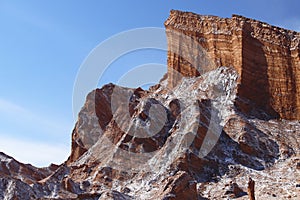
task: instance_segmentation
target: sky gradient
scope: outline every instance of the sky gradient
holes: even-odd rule
[[[64,162],[70,153],[71,135],[76,119],[73,118],[72,107],[72,98],[73,86],[80,66],[91,50],[104,40],[120,32],[135,28],[150,27],[163,27],[163,23],[167,18],[171,9],[175,9],[225,17],[229,17],[233,14],[237,14],[263,21],[289,29],[300,31],[300,5],[299,0],[269,0],[264,1],[252,0],[175,0],[169,1],[153,0],[149,1],[133,0],[124,1],[120,0],[101,1],[91,0],[87,1],[55,0],[35,1],[31,0],[23,1],[8,1],[0,0],[0,111],[0,150],[23,162],[45,167],[52,162],[57,163]],[[99,83],[99,87],[108,82],[115,82],[123,75],[120,73],[145,63],[153,62],[166,64],[166,52],[150,51],[145,51],[130,54],[114,63],[112,70],[108,71],[104,77]],[[122,67],[123,71],[118,69]]]

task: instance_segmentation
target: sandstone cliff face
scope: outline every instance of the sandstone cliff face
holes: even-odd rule
[[[69,159],[59,166],[54,165],[42,169],[20,163],[0,152],[0,199],[28,200],[33,199],[135,200],[229,199],[236,198],[242,200],[249,199],[246,192],[249,176],[256,182],[255,194],[258,199],[271,199],[275,195],[277,199],[298,199],[300,192],[296,188],[300,183],[300,172],[299,168],[300,156],[300,121],[290,120],[268,119],[268,113],[260,119],[247,115],[254,111],[258,112],[257,105],[274,116],[278,113],[281,117],[294,118],[298,116],[283,110],[277,110],[276,101],[282,101],[280,105],[285,108],[289,105],[296,105],[297,94],[291,97],[291,102],[286,102],[293,88],[297,91],[297,82],[291,82],[299,57],[289,54],[284,57],[281,49],[290,48],[290,53],[294,52],[287,39],[275,38],[273,43],[258,31],[263,30],[274,32],[284,30],[238,16],[228,19],[173,11],[166,23],[169,41],[168,64],[168,77],[148,90],[120,87],[111,83],[89,93],[78,116],[78,120],[72,134],[72,150]],[[283,70],[282,66],[275,68],[276,63],[284,63],[290,61],[292,72],[270,78],[276,70]],[[278,97],[270,92],[276,88],[280,88],[287,93]],[[293,37],[298,37],[297,33],[286,31]],[[236,105],[240,106],[244,113],[236,109]],[[260,89],[254,84],[261,84]],[[176,33],[183,32],[188,36]]]
[[[169,78],[169,84],[172,88],[177,82],[177,77],[176,72],[183,76],[193,77],[198,76],[204,71],[221,66],[232,66],[237,70],[240,75],[238,97],[237,103],[244,112],[251,113],[253,108],[260,108],[275,117],[280,117],[286,119],[300,119],[300,33],[295,32],[272,26],[268,24],[236,15],[231,18],[221,18],[213,16],[203,16],[187,12],[175,11],[173,10],[165,23],[169,46],[168,58]]]

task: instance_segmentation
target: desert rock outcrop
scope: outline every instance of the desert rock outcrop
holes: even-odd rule
[[[290,31],[236,15],[231,18],[222,18],[211,16],[203,16],[181,11],[171,11],[171,15],[165,24],[169,43],[168,62],[168,76],[148,90],[121,87],[113,84],[108,84],[89,93],[80,112],[72,134],[72,151],[67,161],[59,166],[52,165],[47,168],[38,168],[20,163],[7,155],[0,153],[0,199],[87,199],[144,200],[221,199],[236,198],[242,200],[250,199],[246,194],[249,176],[255,180],[255,196],[259,199],[270,199],[275,196],[279,199],[297,199],[300,194],[298,189],[300,173],[299,167],[300,153],[300,121],[291,119],[299,119],[299,33]]]
[[[220,66],[232,66],[237,70],[240,75],[238,97],[237,103],[244,112],[251,113],[253,107],[260,108],[272,116],[276,118],[280,117],[286,119],[300,119],[300,33],[273,26],[262,22],[237,15],[233,15],[232,18],[222,18],[214,16],[207,16],[173,10],[165,23],[168,40],[168,65],[169,71],[168,76],[170,88],[178,82],[178,73],[183,76],[196,77],[202,73]]]

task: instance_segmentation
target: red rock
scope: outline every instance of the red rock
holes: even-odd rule
[[[230,187],[229,190],[226,191],[225,195],[229,195],[232,198],[238,198],[242,196],[247,195],[247,193],[242,190],[238,185],[237,183],[233,182],[231,182],[229,186]]]
[[[279,116],[288,119],[299,119],[299,68],[299,33],[271,26],[267,24],[239,16],[225,19],[211,16],[203,16],[185,12],[173,11],[165,24],[169,43],[168,62],[168,72],[159,83],[146,91],[141,88],[131,89],[109,84],[93,91],[87,96],[86,101],[78,116],[78,120],[72,134],[72,146],[70,158],[61,165],[52,165],[46,168],[36,168],[30,165],[25,165],[0,152],[0,197],[19,199],[162,199],[221,199],[225,193],[224,179],[234,181],[229,192],[234,197],[242,196],[243,190],[235,183],[246,184],[244,176],[250,173],[255,180],[266,179],[264,187],[256,188],[256,196],[267,200],[265,189],[273,191],[281,188],[277,198],[283,198],[285,190],[291,196],[291,189],[295,184],[281,185],[286,182],[294,182],[294,174],[284,168],[295,169],[293,157],[299,155],[300,122],[288,120],[260,120],[254,117],[250,118],[245,113],[251,115],[263,110],[275,117]],[[250,194],[254,191],[254,184],[249,182]],[[183,33],[193,38],[187,39],[175,32]],[[194,77],[179,82],[181,76]],[[283,176],[285,180],[279,180],[275,175]],[[194,44],[194,40],[201,45],[201,49]],[[206,152],[201,152],[203,145]],[[240,77],[237,85],[238,73]],[[275,161],[280,158],[280,162]]]
[[[300,70],[298,66],[300,65],[300,34],[296,32],[269,25],[269,24],[236,15],[231,18],[221,18],[213,16],[205,16],[192,13],[172,10],[169,17],[165,23],[169,47],[168,56],[168,78],[170,87],[174,87],[178,81],[178,73],[182,76],[194,77],[200,75],[203,70],[207,71],[220,66],[234,66],[240,75],[240,84],[238,92],[239,98],[237,104],[244,112],[251,113],[253,107],[262,109],[274,117],[280,117],[286,119],[300,119],[300,102],[298,97],[300,96]]]
[[[249,177],[248,188],[248,194],[250,198],[250,200],[255,200],[255,181],[254,181],[250,178]]]
[[[197,199],[198,195],[197,196],[196,183],[191,176],[189,176],[186,172],[180,171],[172,177],[166,180],[166,184],[163,185],[165,186],[160,189],[162,189],[154,199],[178,200],[184,199],[188,200],[192,200]]]

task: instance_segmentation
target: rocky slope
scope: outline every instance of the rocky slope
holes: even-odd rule
[[[177,11],[172,11],[166,23],[166,28],[169,42],[168,63],[168,76],[159,83],[148,90],[125,88],[113,84],[109,84],[93,91],[87,96],[85,104],[79,114],[72,136],[72,151],[68,160],[60,166],[53,165],[47,168],[41,169],[19,163],[5,154],[0,154],[0,199],[142,199],[164,200],[171,199],[177,200],[188,199],[249,199],[247,192],[247,183],[250,176],[255,182],[255,194],[257,199],[299,199],[300,192],[300,121],[290,119],[299,119],[299,84],[299,70],[299,33],[285,30],[238,16],[228,19],[199,15]],[[288,73],[274,74],[276,70],[286,70],[291,69]],[[277,96],[273,93],[275,88],[280,89],[281,96]],[[289,54],[284,54],[280,49],[290,48]],[[267,39],[269,33],[275,34],[271,43],[271,38]],[[253,83],[260,83],[264,85],[258,89]],[[295,113],[285,109],[292,105]],[[260,46],[254,41],[254,37],[261,42]],[[283,30],[288,38],[282,39]],[[266,60],[261,61],[261,56],[265,56]],[[279,110],[278,101],[283,108]]]
[[[37,182],[51,175],[59,166],[53,165],[53,164],[46,168],[37,168],[32,166],[28,164],[23,164],[17,161],[11,157],[5,154],[0,152],[0,199],[34,199],[35,195],[34,189],[31,186]]]

